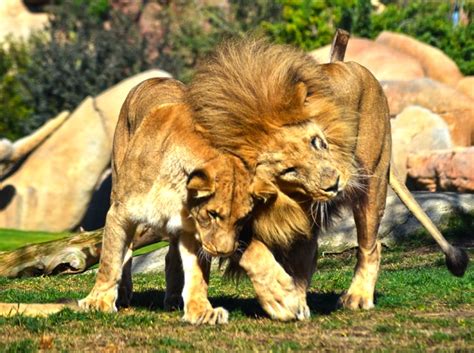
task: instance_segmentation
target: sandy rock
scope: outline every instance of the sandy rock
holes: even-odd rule
[[[161,71],[151,70],[123,81],[95,98],[86,98],[62,126],[47,139],[13,172],[2,181],[0,193],[0,227],[33,230],[62,231],[72,229],[78,225],[85,213],[90,201],[103,173],[109,167],[113,133],[121,106],[130,89],[140,82],[148,78],[169,75]]]
[[[469,97],[474,100],[474,76],[467,76],[458,81],[456,88],[459,92],[461,92]]]
[[[453,143],[458,146],[469,146],[474,144],[474,102],[472,99],[453,88],[431,79],[426,78],[409,81],[385,81],[381,82],[382,86],[387,97],[391,115],[395,116],[408,106],[413,105],[418,105],[426,108],[442,117],[449,127]]]
[[[439,116],[424,108],[417,106],[409,106],[402,111],[396,118],[391,120],[392,126],[392,156],[395,169],[402,180],[405,181],[407,173],[407,158],[410,153],[427,150],[451,148],[452,144],[448,126],[444,120]]]
[[[455,62],[440,50],[434,47],[419,41],[407,35],[384,31],[376,38],[376,42],[382,44],[386,45],[415,58],[420,62],[427,76],[431,78],[454,87],[463,76]]]
[[[386,210],[379,229],[379,238],[384,245],[391,246],[397,243],[401,243],[405,240],[413,237],[413,234],[422,229],[421,225],[401,201],[394,195],[387,196]],[[474,212],[474,194],[442,193],[414,192],[414,197],[435,224],[439,226],[444,223],[445,217]],[[321,234],[319,241],[320,247],[323,252],[340,252],[357,246],[357,234],[351,211],[347,210],[336,221],[334,227]]]
[[[442,191],[448,191],[467,192],[474,193],[474,147],[468,147],[466,148],[458,148],[450,150],[444,150],[428,151],[413,153],[408,156],[407,162],[408,180],[407,182],[411,189],[417,190]]]
[[[420,63],[415,59],[405,54],[387,46],[375,42],[371,40],[358,38],[351,38],[348,43],[344,61],[354,61],[364,66],[370,70],[378,80],[408,80],[425,77],[424,72]],[[310,53],[318,62],[325,63],[329,62],[330,44]]]
[[[41,13],[31,13],[21,0],[0,0],[0,42],[10,35],[16,38],[27,38],[32,32],[43,28],[46,24],[48,20],[48,15]]]

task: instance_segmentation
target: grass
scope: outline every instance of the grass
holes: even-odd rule
[[[444,266],[441,254],[432,245],[414,249],[400,248],[384,252],[381,275],[377,284],[376,309],[369,311],[349,311],[336,309],[338,295],[349,286],[355,261],[355,253],[351,251],[338,255],[327,255],[319,259],[317,272],[314,276],[308,298],[313,318],[307,321],[282,323],[273,321],[265,316],[254,297],[254,292],[248,280],[244,279],[237,283],[225,281],[217,270],[211,275],[210,296],[214,305],[226,307],[232,316],[228,325],[194,327],[180,321],[181,312],[165,312],[162,307],[165,284],[163,274],[146,274],[134,276],[134,296],[132,307],[116,314],[63,312],[46,318],[28,318],[24,317],[0,318],[0,352],[27,352],[51,348],[58,351],[79,351],[90,350],[102,352],[137,351],[163,352],[168,351],[265,351],[282,352],[306,350],[317,351],[344,350],[393,352],[391,351],[474,351],[474,271],[471,267],[462,279],[450,275]],[[93,283],[93,275],[46,277],[10,280],[0,278],[0,302],[47,302],[66,297],[80,298],[86,295]]]
[[[44,242],[54,240],[60,239],[68,236],[69,234],[64,232],[60,233],[41,232],[35,231],[34,232],[28,231],[24,231],[8,229],[0,229],[0,251],[6,251],[13,250],[22,246],[32,244]]]
[[[58,233],[31,231],[24,231],[8,229],[0,229],[0,251],[9,251],[28,245],[61,239],[71,235],[71,233],[63,232]],[[161,242],[149,245],[134,251],[134,256],[142,255],[157,249],[167,246],[167,242]]]

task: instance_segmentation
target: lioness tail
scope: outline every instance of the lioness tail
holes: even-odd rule
[[[49,315],[54,314],[64,309],[68,308],[74,311],[78,311],[82,310],[78,306],[76,301],[72,301],[67,303],[46,303],[42,304],[36,303],[0,303],[0,316],[4,317],[8,317],[16,315],[21,315],[31,317],[44,317]]]
[[[467,253],[462,249],[453,246],[449,244],[418,203],[404,184],[400,182],[400,181],[391,168],[389,176],[389,183],[393,190],[398,196],[400,199],[431,235],[441,248],[446,257],[446,264],[450,272],[454,275],[459,277],[463,276],[466,270],[469,260]]]

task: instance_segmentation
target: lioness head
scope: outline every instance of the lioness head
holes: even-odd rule
[[[195,221],[196,229],[204,250],[211,255],[224,257],[232,254],[238,246],[238,233],[248,217],[253,206],[253,200],[249,191],[250,187],[250,175],[238,158],[222,154],[194,170],[189,176],[187,182],[189,213]]]

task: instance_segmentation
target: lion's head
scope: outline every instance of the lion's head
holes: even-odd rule
[[[199,69],[185,96],[186,101],[193,110],[193,118],[198,129],[217,147],[239,155],[255,172],[255,178],[262,187],[263,195],[254,194],[257,198],[264,199],[266,207],[257,207],[255,214],[257,233],[263,234],[267,243],[284,244],[290,242],[295,233],[308,234],[314,220],[308,219],[312,209],[323,203],[325,208],[355,191],[361,187],[359,168],[354,151],[358,142],[359,117],[357,111],[357,102],[346,102],[346,94],[340,94],[332,84],[337,74],[343,79],[352,73],[334,73],[327,66],[316,63],[313,58],[301,51],[287,46],[275,45],[259,38],[225,42]],[[344,92],[352,88],[342,87]]]

